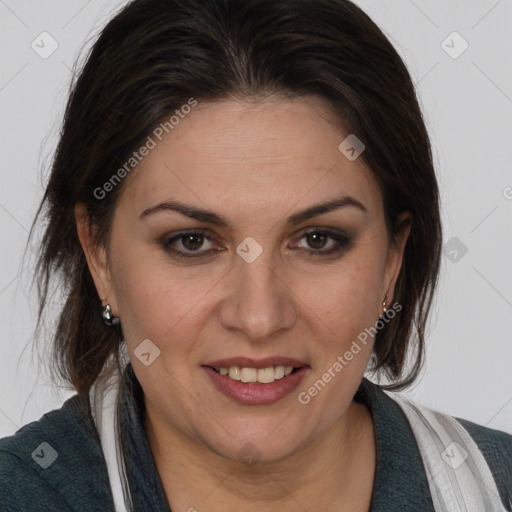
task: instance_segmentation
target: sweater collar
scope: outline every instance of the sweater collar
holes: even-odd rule
[[[353,399],[365,404],[371,412],[375,430],[377,454],[376,469],[371,504],[369,512],[387,512],[391,510],[400,510],[404,512],[434,512],[427,479],[414,435],[404,414],[397,403],[378,386],[364,377]],[[144,407],[143,390],[134,373],[130,362],[123,376],[122,391],[121,436],[128,480],[135,512],[171,512],[164,491],[149,444],[143,424]]]
[[[399,510],[403,512],[435,512],[420,452],[408,421],[400,406],[377,385],[364,377],[353,399],[365,404],[370,411],[374,424],[377,454],[376,470],[371,503],[370,512],[387,512],[391,510]]]

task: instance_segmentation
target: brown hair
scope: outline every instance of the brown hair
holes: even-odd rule
[[[382,371],[393,383],[384,389],[402,389],[415,381],[424,360],[425,329],[438,279],[442,238],[438,192],[430,143],[413,84],[403,61],[385,35],[359,7],[347,0],[135,0],[126,5],[103,29],[72,84],[48,184],[34,223],[43,216],[47,224],[38,256],[36,273],[40,303],[36,334],[40,330],[52,283],[60,287],[66,298],[55,330],[52,369],[81,394],[87,393],[107,361],[119,361],[119,350],[123,340],[122,327],[107,328],[100,317],[98,296],[77,235],[73,206],[78,202],[86,203],[90,222],[96,229],[96,243],[108,246],[112,215],[123,186],[122,181],[100,200],[94,194],[143,142],[155,127],[191,98],[212,101],[229,98],[263,98],[270,95],[296,97],[314,94],[326,99],[345,124],[367,147],[361,157],[374,173],[382,189],[388,235],[394,243],[397,215],[406,209],[413,213],[413,222],[393,300],[402,306],[400,313],[377,333],[374,350],[374,371]],[[415,351],[412,367],[406,375],[406,357],[414,343]]]

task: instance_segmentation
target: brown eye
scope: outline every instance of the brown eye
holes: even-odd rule
[[[181,237],[182,241],[182,245],[187,249],[193,251],[200,249],[204,242],[204,236],[200,234],[188,234]]]
[[[329,237],[324,233],[317,232],[307,233],[306,238],[307,242],[310,247],[314,249],[322,249],[325,245]]]
[[[329,228],[323,228],[321,229],[317,229],[304,233],[297,244],[294,244],[294,246],[315,256],[327,255],[336,253],[348,248],[351,244],[351,240],[347,234],[340,230]]]
[[[162,245],[164,249],[172,254],[182,257],[204,256],[212,253],[212,248],[216,246],[212,241],[211,237],[203,232],[182,232],[162,242]]]

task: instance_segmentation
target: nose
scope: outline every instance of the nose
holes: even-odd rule
[[[264,251],[253,263],[248,263],[238,256],[235,260],[234,267],[230,272],[225,283],[226,295],[220,306],[219,321],[225,329],[243,332],[248,339],[255,342],[263,342],[268,341],[292,328],[297,319],[297,309],[294,294],[283,273],[279,268],[272,264],[271,257]]]

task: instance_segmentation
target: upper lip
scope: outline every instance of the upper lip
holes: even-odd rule
[[[277,356],[260,359],[255,359],[241,356],[239,357],[235,357],[217,360],[206,363],[202,366],[209,366],[215,368],[222,368],[220,367],[228,368],[233,366],[254,368],[258,369],[275,366],[289,366],[299,368],[308,364],[297,359],[286,357],[281,357]]]

